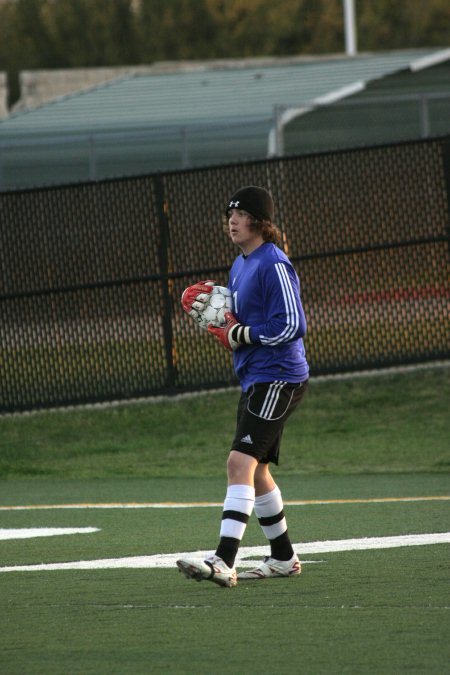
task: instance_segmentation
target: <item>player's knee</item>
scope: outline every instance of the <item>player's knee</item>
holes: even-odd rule
[[[252,484],[255,470],[258,461],[254,458],[237,451],[231,451],[227,461],[227,473],[229,482],[234,483]]]
[[[227,462],[227,474],[229,479],[233,478],[236,471],[238,467],[238,463],[234,455],[233,451],[228,457]]]

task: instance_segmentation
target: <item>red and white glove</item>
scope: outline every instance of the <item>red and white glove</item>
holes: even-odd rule
[[[186,288],[183,293],[181,299],[181,303],[185,312],[186,312],[195,319],[197,319],[200,313],[203,311],[205,302],[208,300],[209,295],[212,291],[212,289],[216,282],[212,280],[204,280]]]
[[[230,311],[225,314],[226,325],[222,328],[215,327],[211,325],[208,326],[208,332],[214,335],[219,342],[228,350],[232,352],[244,345],[249,345],[253,343],[250,337],[250,327],[241,325]]]

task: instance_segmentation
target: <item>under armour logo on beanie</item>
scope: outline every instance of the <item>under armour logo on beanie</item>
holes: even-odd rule
[[[274,207],[273,200],[268,191],[263,188],[255,186],[247,186],[239,189],[231,198],[225,213],[228,217],[228,211],[233,208],[238,208],[246,211],[251,215],[258,220],[267,220],[272,222],[274,219]]]

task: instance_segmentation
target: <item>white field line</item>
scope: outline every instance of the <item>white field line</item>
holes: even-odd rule
[[[44,564],[0,567],[1,572],[72,570],[114,569],[125,568],[174,568],[177,559],[185,557],[204,558],[212,554],[211,550],[203,551],[188,552],[119,558]],[[395,548],[400,547],[450,543],[450,532],[443,533],[379,537],[356,539],[321,541],[294,544],[294,549],[298,555],[310,554]],[[253,559],[249,561],[248,556],[261,557],[267,553],[267,545],[257,547],[241,547],[235,564],[240,567],[253,567],[258,561]]]
[[[21,539],[40,537],[46,537],[77,534],[86,534],[100,531],[99,528],[92,527],[78,528],[47,528],[43,527],[41,528],[0,529],[0,540]]]
[[[0,511],[45,510],[84,509],[134,509],[157,508],[161,509],[168,508],[198,508],[223,507],[223,502],[112,502],[110,503],[84,503],[62,504],[44,504],[0,506]],[[384,498],[352,499],[310,500],[284,500],[284,506],[309,506],[324,505],[357,504],[387,503],[408,502],[450,501],[450,495],[445,495],[441,496],[392,497]]]

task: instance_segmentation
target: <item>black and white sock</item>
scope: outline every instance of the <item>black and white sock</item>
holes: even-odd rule
[[[281,561],[289,560],[293,557],[294,553],[288,534],[287,524],[283,508],[283,502],[279,488],[277,486],[271,491],[263,495],[256,497],[254,508],[262,529],[271,546],[271,557]]]
[[[248,521],[253,509],[255,501],[255,492],[254,487],[247,485],[232,485],[228,487],[223,509],[220,533],[220,541],[215,554],[222,558],[229,567],[232,568],[237,554],[240,542],[242,540],[246,527]]]

